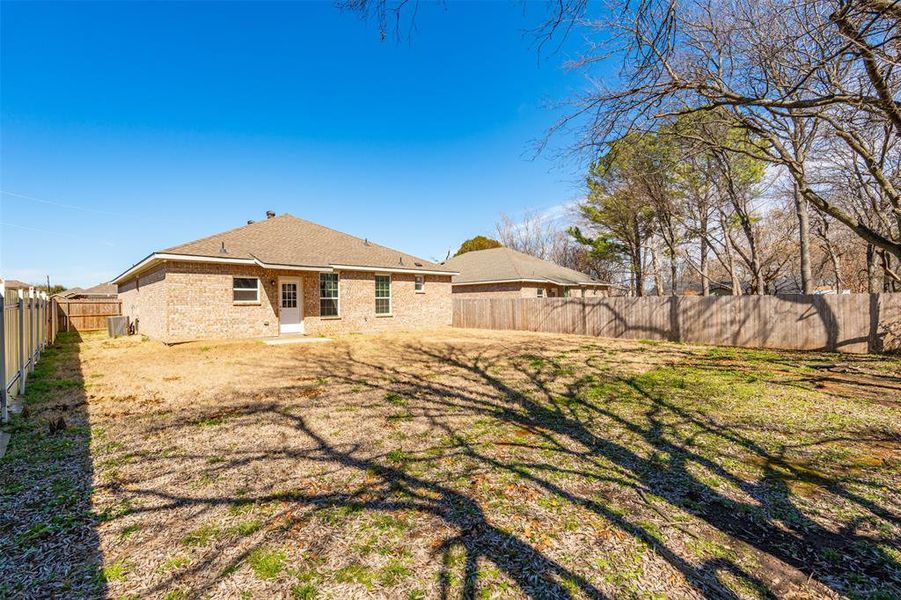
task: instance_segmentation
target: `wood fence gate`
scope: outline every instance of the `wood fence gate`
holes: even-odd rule
[[[60,331],[86,331],[103,330],[107,328],[107,317],[121,315],[121,301],[116,299],[93,299],[71,300],[53,298],[54,312],[58,321]]]

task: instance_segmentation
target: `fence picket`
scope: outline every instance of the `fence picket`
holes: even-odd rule
[[[29,373],[33,372],[44,349],[55,340],[57,330],[52,326],[50,308],[51,300],[45,292],[35,292],[33,287],[26,296],[21,288],[12,298],[6,295],[4,281],[0,278],[0,422],[7,422],[9,415],[9,398],[10,390],[15,384],[18,396],[24,393]]]
[[[901,350],[901,293],[880,294],[695,297],[528,298],[454,299],[452,323],[458,327],[492,329],[509,329],[567,334],[574,333],[604,337],[635,339],[643,338],[728,346],[850,352],[875,352]]]

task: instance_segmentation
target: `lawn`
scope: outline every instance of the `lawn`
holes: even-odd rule
[[[46,353],[28,389],[26,414],[15,419],[9,453],[0,462],[0,596],[284,598],[577,597],[606,598],[901,598],[901,362],[897,358],[727,349],[641,341],[621,342],[582,337],[447,329],[430,333],[348,336],[331,343],[269,347],[257,342],[195,343],[171,347],[138,338],[110,340],[101,335],[64,336]]]

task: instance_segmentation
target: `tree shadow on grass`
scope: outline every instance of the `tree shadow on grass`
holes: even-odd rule
[[[318,476],[342,473],[340,489],[209,496],[164,492],[149,486],[134,486],[133,493],[158,500],[136,511],[163,511],[185,506],[218,507],[278,501],[290,507],[279,515],[282,531],[299,521],[290,511],[303,510],[324,514],[337,509],[374,512],[412,511],[435,519],[452,531],[437,547],[443,565],[437,592],[445,598],[455,591],[452,553],[463,551],[459,594],[472,599],[480,589],[481,563],[490,563],[517,585],[521,593],[535,598],[615,597],[628,592],[624,582],[599,581],[588,575],[587,565],[555,558],[525,537],[496,525],[486,499],[445,477],[441,460],[464,458],[468,467],[452,474],[457,477],[502,476],[540,491],[546,499],[596,515],[631,542],[648,547],[686,581],[678,593],[715,598],[740,598],[736,580],[763,597],[825,597],[849,593],[899,593],[899,566],[882,548],[896,543],[890,532],[898,525],[897,509],[851,489],[849,483],[867,483],[804,468],[785,457],[790,445],[767,446],[728,421],[678,401],[718,392],[704,388],[684,390],[668,371],[641,376],[625,375],[593,361],[558,360],[495,344],[488,351],[445,344],[388,344],[378,356],[355,354],[352,345],[343,350],[299,354],[295,365],[273,367],[264,380],[277,382],[258,394],[265,401],[243,402],[238,412],[289,428],[305,443],[303,449],[235,449],[214,468],[225,474],[254,463],[279,460],[311,462],[322,467]],[[437,452],[412,455],[375,454],[365,440],[330,439],[302,414],[303,405],[283,402],[299,390],[277,384],[296,376],[300,369],[351,389],[361,387],[398,404],[401,417],[426,421]],[[799,482],[813,486],[887,528],[889,532],[860,531],[852,519],[840,532],[828,528],[800,507],[790,485]],[[501,433],[525,431],[523,440],[495,439],[489,442],[458,426],[463,418],[468,425],[486,420]],[[211,568],[219,557],[210,551],[181,575],[186,578]],[[229,558],[228,573],[248,558],[255,545]],[[726,461],[753,463],[760,471],[755,478]],[[192,594],[208,592],[220,578],[208,577]],[[715,442],[725,455],[711,455],[703,446]],[[385,409],[379,399],[358,408]],[[649,525],[647,515],[653,515],[664,529]],[[713,479],[736,491],[727,495]],[[201,422],[206,415],[192,414],[191,422]]]
[[[369,364],[370,369],[385,371],[397,391],[452,409],[476,412],[509,424],[532,428],[552,452],[567,452],[571,441],[583,447],[588,468],[578,474],[590,478],[599,458],[613,464],[630,475],[634,490],[651,496],[675,509],[690,512],[729,538],[727,545],[741,553],[753,548],[766,565],[753,576],[735,562],[720,557],[698,566],[683,557],[652,532],[594,500],[566,491],[535,472],[557,472],[554,461],[539,465],[497,460],[477,449],[445,423],[435,422],[469,457],[496,470],[509,470],[560,498],[601,515],[629,535],[653,548],[702,592],[720,597],[733,594],[721,584],[719,572],[740,573],[771,594],[784,595],[793,587],[847,593],[849,587],[875,588],[889,594],[901,594],[899,564],[882,549],[898,542],[892,534],[858,533],[852,525],[834,532],[806,515],[794,500],[786,481],[798,481],[818,487],[892,527],[899,524],[898,511],[848,489],[845,479],[802,468],[716,420],[684,410],[653,385],[653,380],[618,376],[584,364],[579,369],[585,374],[561,392],[552,390],[562,371],[559,365],[536,364],[536,360],[511,361],[521,380],[529,381],[528,394],[493,373],[502,358],[462,352],[452,347],[440,348],[410,345],[400,353],[410,361],[423,356],[423,367],[437,363],[463,370],[472,383],[491,386],[497,393],[494,397],[473,395],[432,382],[424,382],[382,364]],[[763,474],[758,481],[748,481],[692,448],[694,442],[679,431],[686,429],[744,449],[762,465]],[[599,381],[623,397],[631,396],[646,406],[646,425],[624,417],[601,402],[586,401],[586,392]],[[631,448],[596,433],[598,417],[638,436],[665,460],[650,459]],[[728,497],[697,476],[693,467],[703,467],[747,494],[750,500],[745,502]],[[578,405],[581,415],[571,409]]]
[[[8,428],[11,437],[7,453],[0,461],[0,597],[33,598],[64,597],[103,597],[106,593],[106,578],[120,575],[115,569],[104,571],[96,525],[104,517],[91,513],[93,466],[90,449],[91,433],[87,411],[85,385],[79,362],[81,337],[75,332],[59,334],[55,344],[45,349],[33,373],[28,376],[23,415],[14,415]]]

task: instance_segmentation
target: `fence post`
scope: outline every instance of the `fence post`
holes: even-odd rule
[[[39,346],[41,353],[42,353],[46,346],[46,292],[41,292],[41,312],[39,322],[39,329],[40,333],[39,338]]]
[[[18,375],[19,395],[24,394],[25,388],[25,352],[24,317],[24,294],[21,288],[18,291],[18,317],[19,321],[18,334],[19,339],[18,344],[19,371]]]
[[[55,339],[58,334],[59,325],[58,314],[59,309],[58,306],[58,301],[52,298],[51,299],[50,308],[51,312],[50,317],[51,331],[50,333],[51,337],[50,339],[51,343],[55,341]]]
[[[34,288],[30,286],[28,296],[29,322],[29,332],[28,330],[29,339],[28,372],[31,373],[34,369],[34,328],[35,292]]]
[[[5,306],[5,281],[0,277],[0,423],[7,423],[9,418],[8,413],[8,394],[7,389],[6,358],[5,354],[6,348]]]
[[[43,348],[42,343],[42,317],[43,311],[42,307],[43,299],[43,292],[37,290],[36,295],[36,310],[35,317],[36,315],[35,328],[35,352],[39,360],[39,358]]]
[[[49,298],[49,294],[45,292],[43,300],[43,307],[41,325],[42,323],[42,350],[46,348],[48,344],[47,339],[47,333],[49,329],[47,325],[47,318],[49,314],[48,309]]]
[[[37,345],[37,351],[39,357],[43,349],[43,301],[43,292],[38,292],[38,308],[37,331],[36,337]]]
[[[47,310],[48,294],[44,291],[42,294],[42,311],[40,323],[41,325],[41,347],[42,353],[47,345]]]

